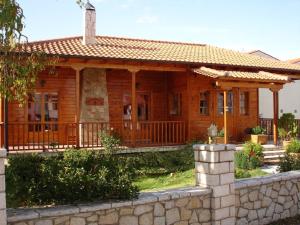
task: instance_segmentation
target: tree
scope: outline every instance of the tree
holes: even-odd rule
[[[8,100],[16,100],[23,104],[25,100],[28,92],[34,87],[37,75],[40,71],[44,70],[47,66],[53,64],[52,60],[47,59],[46,55],[41,52],[33,51],[29,46],[27,42],[27,37],[23,35],[24,23],[24,15],[22,9],[16,0],[0,0],[0,95]]]

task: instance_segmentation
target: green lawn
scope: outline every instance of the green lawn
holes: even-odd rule
[[[155,191],[165,189],[169,189],[181,187],[194,186],[195,182],[194,169],[191,169],[186,171],[173,173],[166,175],[161,175],[145,176],[141,177],[134,182],[138,187],[141,191]]]
[[[188,170],[183,172],[180,172],[172,173],[168,175],[159,175],[147,176],[143,176],[139,178],[134,182],[138,187],[141,191],[154,191],[168,189],[177,188],[181,187],[194,186],[195,182],[194,169],[193,169]],[[267,175],[267,173],[258,168],[259,169],[250,170],[248,171],[251,177],[254,177]]]

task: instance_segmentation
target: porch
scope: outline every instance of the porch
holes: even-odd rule
[[[102,132],[112,134],[121,139],[121,146],[129,148],[133,146],[138,147],[171,146],[181,145],[186,143],[185,132],[186,130],[184,121],[142,121],[137,123],[135,142],[133,142],[132,133],[132,122],[115,123],[97,122],[64,123],[57,123],[53,122],[49,123],[9,123],[8,128],[10,132],[8,143],[9,143],[8,148],[9,152],[40,151],[53,151],[62,150],[70,148],[78,148],[101,149],[103,146],[98,135]],[[77,140],[77,130],[79,130],[79,137]]]

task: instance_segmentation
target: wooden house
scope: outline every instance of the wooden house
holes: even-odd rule
[[[39,74],[35,89],[28,94],[28,103],[21,108],[17,102],[8,102],[6,109],[6,120],[2,125],[4,136],[1,141],[10,151],[39,150],[73,147],[100,148],[99,132],[103,131],[117,134],[121,139],[123,145],[131,147],[180,145],[195,139],[207,140],[207,128],[214,122],[221,130],[224,126],[226,143],[244,141],[248,129],[258,124],[258,88],[269,88],[274,94],[274,118],[278,117],[278,91],[291,80],[286,75],[300,76],[300,66],[211,46],[203,44],[182,43],[101,36],[95,36],[95,8],[88,4],[85,10],[85,31],[83,37],[74,37],[34,42],[27,44],[28,51],[42,51],[50,57],[59,57],[54,73],[46,70]],[[274,124],[274,141],[277,141],[276,118]]]

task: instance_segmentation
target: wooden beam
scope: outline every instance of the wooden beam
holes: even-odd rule
[[[224,95],[223,100],[223,107],[224,123],[224,144],[228,144],[228,126],[227,121],[228,123],[228,117],[227,113],[228,109],[227,104],[227,90],[224,90],[223,95]]]
[[[277,145],[278,143],[278,118],[279,102],[278,91],[274,90],[270,90],[273,92],[273,112],[274,116],[273,121],[273,139],[274,145]]]
[[[76,82],[75,86],[76,94],[75,92],[76,98],[76,112],[75,116],[76,130],[76,148],[80,148],[80,72],[82,69],[82,67],[73,67],[73,68],[76,72]]]
[[[132,135],[131,137],[132,147],[135,147],[136,145],[136,138],[137,120],[137,109],[136,92],[136,75],[138,71],[139,70],[130,70],[132,79],[131,80],[131,106],[131,112],[132,130]]]
[[[103,64],[97,63],[72,63],[64,62],[60,62],[56,64],[56,66],[69,67],[82,67],[80,68],[88,67],[92,68],[109,69],[123,69],[131,71],[147,70],[152,71],[162,71],[179,72],[183,72],[187,71],[187,69],[182,67],[168,66],[162,66],[164,65],[159,66],[141,65],[118,64],[104,63]]]
[[[279,83],[259,83],[243,82],[239,82],[221,81],[216,81],[216,86],[221,87],[237,87],[254,88],[270,88],[275,89],[273,88],[279,89],[279,90],[283,88],[283,84]]]

